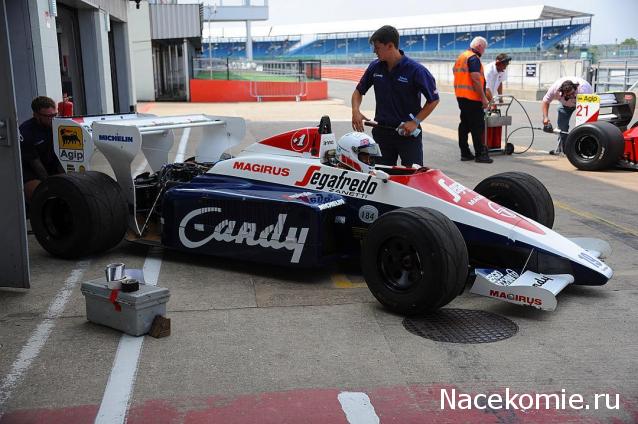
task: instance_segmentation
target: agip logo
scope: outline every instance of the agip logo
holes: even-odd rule
[[[74,126],[59,126],[58,131],[59,159],[65,162],[84,162],[84,148],[82,128]]]
[[[58,142],[60,150],[64,149],[75,150],[83,150],[83,136],[81,127],[71,126],[60,126],[58,129]]]

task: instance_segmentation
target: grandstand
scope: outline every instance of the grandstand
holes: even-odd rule
[[[400,48],[413,57],[424,58],[450,58],[467,48],[470,40],[476,36],[484,36],[488,41],[490,54],[505,50],[515,57],[546,56],[552,53],[574,50],[589,44],[592,14],[539,5],[535,6],[394,18],[335,22],[316,24],[280,26],[276,27],[253,27],[253,55],[255,59],[320,59],[326,61],[337,61],[356,58],[368,61],[373,55],[368,40],[373,31],[385,24],[390,24],[398,28],[401,35]],[[238,33],[231,37],[213,37],[203,40],[201,57],[241,59],[245,57],[245,35]],[[438,26],[423,26],[423,22],[437,22]],[[267,29],[268,36],[258,35]]]

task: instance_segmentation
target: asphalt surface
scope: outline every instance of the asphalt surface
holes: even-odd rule
[[[567,236],[586,236],[608,240],[614,251],[606,261],[615,271],[612,280],[603,287],[570,286],[558,296],[558,310],[549,313],[464,293],[447,307],[488,311],[512,320],[519,327],[516,336],[487,345],[436,342],[413,335],[403,327],[403,317],[385,311],[370,294],[356,266],[300,271],[168,251],[156,251],[124,242],[107,253],[79,261],[59,260],[47,254],[30,234],[31,290],[0,289],[0,423],[86,423],[90,422],[223,423],[430,422],[628,422],[638,422],[638,318],[638,219],[638,173],[630,171],[578,172],[563,158],[546,154],[555,142],[546,136],[534,142],[534,152],[511,156],[496,156],[492,165],[458,161],[458,148],[454,137],[458,113],[452,96],[443,93],[441,104],[427,121],[424,151],[426,165],[436,167],[468,187],[495,173],[514,170],[532,173],[548,187],[556,206],[555,230]],[[126,343],[118,331],[87,322],[80,282],[102,276],[105,264],[123,261],[128,268],[156,267],[158,285],[172,292],[167,308],[172,327],[170,338],[143,337],[139,358],[122,347]],[[283,122],[268,104],[246,106],[248,132],[243,144],[299,127],[315,125],[328,108],[333,114],[333,131],[338,136],[350,130],[348,102],[354,83],[330,83],[330,95],[335,101],[313,105],[281,104],[290,117]],[[441,390],[470,394],[580,394],[590,409],[468,409],[441,408]],[[147,104],[149,112],[180,114],[194,109],[230,111],[242,105],[181,105]],[[613,409],[592,406],[595,394],[609,394]],[[113,371],[117,364],[128,362],[134,369],[131,378]],[[540,109],[538,102],[525,102],[534,122],[539,123]],[[194,150],[198,135],[193,129],[186,156]],[[363,110],[374,110],[371,93],[365,99]],[[108,171],[108,166],[98,156],[94,168]],[[289,115],[298,108],[303,118],[293,122]],[[182,132],[177,132],[172,155],[176,153]]]

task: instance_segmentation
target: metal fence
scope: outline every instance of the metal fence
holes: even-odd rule
[[[623,60],[600,60],[594,67],[594,74],[593,76],[594,88],[596,92],[613,91],[626,91],[634,84],[638,81],[638,58]]]
[[[273,61],[261,61],[233,60],[229,57],[225,59],[211,58],[203,58],[193,58],[193,74],[195,79],[212,79],[289,82],[305,80],[321,80],[321,61],[315,60]]]

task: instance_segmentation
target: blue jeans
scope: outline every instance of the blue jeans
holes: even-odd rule
[[[569,122],[572,115],[576,107],[566,107],[561,104],[561,105],[558,109],[557,123],[558,127],[561,131],[567,132],[569,129]],[[564,150],[564,145],[567,138],[567,134],[559,134],[559,145],[557,150],[560,152]]]

